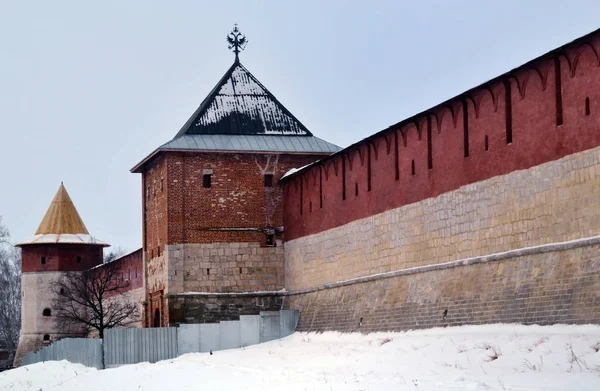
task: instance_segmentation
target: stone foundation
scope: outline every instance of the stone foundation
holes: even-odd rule
[[[239,295],[207,294],[201,294],[171,295],[168,297],[169,319],[170,327],[183,323],[213,323],[225,320],[239,320],[239,315],[257,315],[261,311],[277,311],[282,309],[283,299],[282,293],[278,292],[273,292],[269,293],[256,293]]]
[[[375,276],[358,283],[352,281],[300,294],[293,294],[286,298],[285,309],[301,309],[298,331],[316,331],[335,330],[349,332],[364,332],[389,330],[398,331],[411,329],[491,323],[553,324],[558,323],[577,324],[600,323],[600,236],[574,244],[569,243],[521,252],[516,250],[514,257],[503,254],[493,257],[484,257],[392,273],[395,277]]]

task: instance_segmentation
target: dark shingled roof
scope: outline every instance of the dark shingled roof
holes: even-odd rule
[[[256,135],[312,136],[311,132],[280,103],[239,61],[235,61],[223,77],[177,134],[175,138],[188,134]]]
[[[280,103],[237,59],[172,140],[160,146],[135,166],[131,172],[141,172],[145,163],[162,151],[196,151],[236,153],[241,152],[289,153],[327,155],[342,150],[338,146],[313,136],[311,132]]]

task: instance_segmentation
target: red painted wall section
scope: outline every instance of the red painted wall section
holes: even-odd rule
[[[28,245],[22,246],[22,273],[35,272],[62,271],[83,271],[101,264],[103,260],[103,250],[102,246],[93,245],[61,244],[41,244],[37,245]],[[42,256],[45,260],[42,264]]]
[[[103,267],[110,265],[114,265],[119,268],[118,275],[119,280],[127,283],[127,287],[121,290],[122,293],[143,287],[143,252],[141,248],[133,252],[111,262],[90,270],[89,273],[97,273],[102,271]]]
[[[284,181],[284,220],[286,241],[339,226],[355,220],[454,190],[461,186],[521,169],[525,169],[600,145],[600,35],[597,31],[444,103],[372,136]]]

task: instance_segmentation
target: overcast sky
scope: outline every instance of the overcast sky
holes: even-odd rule
[[[0,1],[0,214],[16,242],[34,234],[61,181],[65,184],[91,234],[104,241],[132,250],[141,246],[141,196],[140,175],[128,172],[132,167],[161,144],[171,139],[234,60],[224,39],[236,21],[249,42],[240,60],[277,98],[317,136],[344,147],[599,27],[600,0],[408,1],[213,1]]]

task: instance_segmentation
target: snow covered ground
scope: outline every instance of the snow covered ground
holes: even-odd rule
[[[403,333],[349,334],[330,333],[318,334],[297,333],[284,339],[242,349],[215,352],[212,356],[208,354],[189,354],[176,359],[153,364],[145,363],[101,371],[66,362],[46,362],[0,373],[0,390],[62,391],[97,390],[267,390],[288,391],[391,390],[431,391],[436,390],[600,390],[600,326],[549,326],[488,325],[422,330]]]

